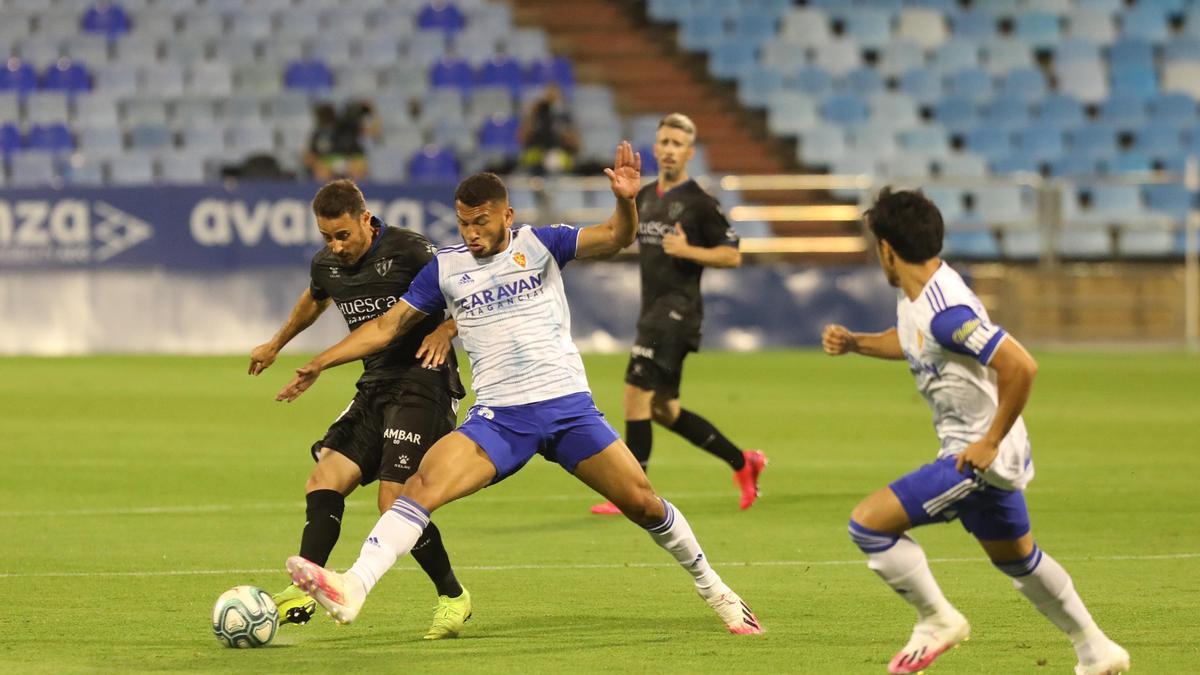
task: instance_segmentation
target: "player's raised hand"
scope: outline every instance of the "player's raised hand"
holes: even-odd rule
[[[610,179],[612,191],[618,199],[634,199],[641,187],[641,160],[640,153],[633,152],[632,145],[627,141],[623,141],[617,146],[613,168],[603,170]]]
[[[314,384],[320,374],[321,370],[320,366],[311,362],[301,367],[296,369],[296,376],[276,395],[276,400],[290,402],[294,401],[310,387]]]
[[[686,235],[680,223],[676,222],[674,227],[674,231],[663,235],[661,242],[664,253],[674,257],[682,257],[689,246]]]
[[[843,326],[835,324],[826,325],[822,333],[822,347],[827,354],[835,356],[845,354],[856,350],[857,342],[853,333]]]
[[[276,359],[278,352],[269,343],[265,343],[254,348],[251,353],[248,374],[256,376],[272,365]]]
[[[983,438],[970,445],[956,457],[956,470],[962,473],[967,466],[978,472],[983,472],[992,464],[998,454],[998,445]]]

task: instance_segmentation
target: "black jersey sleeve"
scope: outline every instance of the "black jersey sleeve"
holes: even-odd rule
[[[735,229],[731,225],[722,210],[719,203],[715,198],[710,197],[705,200],[699,223],[699,228],[703,243],[706,247],[727,246],[738,248],[740,241]]]
[[[313,298],[318,301],[323,301],[331,296],[320,284],[318,277],[318,270],[319,268],[315,256],[310,266],[310,282],[309,291]]]

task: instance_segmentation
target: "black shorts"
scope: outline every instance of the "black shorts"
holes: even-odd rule
[[[698,351],[700,337],[675,338],[655,337],[639,334],[631,351],[631,357],[626,371],[625,382],[641,389],[652,391],[667,396],[670,400],[679,398],[684,358],[688,353]]]
[[[458,401],[445,392],[435,395],[424,389],[416,390],[396,381],[363,386],[348,406],[329,428],[323,439],[313,446],[314,458],[323,445],[349,458],[360,468],[362,475],[361,484],[366,485],[378,479],[402,483],[413,475],[425,454],[437,440],[455,428]]]

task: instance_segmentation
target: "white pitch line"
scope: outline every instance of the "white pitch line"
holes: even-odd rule
[[[283,573],[283,565],[272,568],[201,570],[134,571],[0,573],[0,578],[58,578],[182,576]],[[636,568],[670,568],[678,566],[672,563],[655,563],[538,564],[455,566],[456,569],[467,571],[506,571],[609,570]],[[731,561],[719,562],[720,567],[798,567],[821,566],[866,566],[865,558],[850,560],[809,560]],[[1063,561],[1074,562],[1178,560],[1200,558],[1200,553],[1173,553],[1166,554],[1127,556],[1083,556],[1058,558]],[[930,558],[931,563],[951,564],[962,563],[987,563],[985,558]],[[403,566],[395,569],[402,571],[418,571],[416,567]]]

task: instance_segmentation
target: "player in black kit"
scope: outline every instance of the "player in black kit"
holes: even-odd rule
[[[644,469],[648,465],[653,439],[651,419],[730,464],[741,493],[740,508],[749,508],[758,497],[758,477],[768,461],[761,451],[739,449],[705,418],[679,405],[683,359],[700,347],[703,306],[699,283],[704,267],[739,267],[741,262],[737,235],[721,211],[718,202],[687,176],[687,162],[694,156],[695,126],[687,116],[675,112],[660,120],[653,152],[659,166],[658,181],[645,186],[636,197],[640,221],[637,237],[641,271],[641,311],[625,379],[624,406],[627,444]],[[620,513],[611,503],[605,502],[590,509],[597,514]]]
[[[465,394],[450,341],[456,331],[454,323],[432,315],[385,350],[363,359],[364,371],[352,401],[310,451],[317,462],[306,484],[306,523],[301,538],[300,555],[324,565],[339,537],[345,499],[357,486],[379,480],[378,505],[381,513],[390,508],[432,444],[455,427],[458,402]],[[386,312],[406,291],[415,276],[437,250],[422,234],[389,226],[371,215],[360,190],[351,180],[338,180],[323,186],[312,202],[317,224],[328,245],[312,258],[310,287],[302,293],[286,322],[272,339],[252,350],[249,373],[256,376],[272,364],[282,347],[313,323],[332,302],[338,306],[351,331]],[[439,598],[427,639],[455,638],[471,613],[470,595],[456,580],[438,530],[431,522],[412,554],[436,586]],[[282,618],[293,623],[306,623],[315,609],[315,602],[293,584],[275,597]]]

